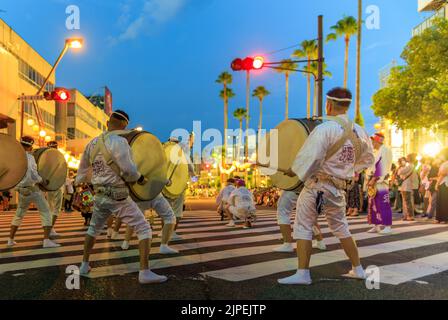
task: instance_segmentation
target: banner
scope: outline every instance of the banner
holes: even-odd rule
[[[112,113],[112,94],[108,87],[106,85],[105,89],[104,102],[104,110],[105,112],[109,117]]]

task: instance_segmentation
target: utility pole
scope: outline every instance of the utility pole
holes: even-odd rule
[[[323,55],[324,57],[323,42],[323,15],[319,15],[318,18],[318,77],[317,81],[318,87],[318,116],[321,117],[323,116],[323,66],[324,60]]]

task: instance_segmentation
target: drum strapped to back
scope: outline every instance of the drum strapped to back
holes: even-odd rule
[[[322,120],[330,120],[336,122],[343,127],[344,131],[343,135],[328,151],[325,159],[327,160],[337,153],[347,140],[351,141],[354,147],[355,153],[355,158],[358,159],[361,152],[361,142],[354,132],[354,125],[350,120],[349,122],[337,117],[328,117],[324,118],[302,119],[293,119],[285,120],[276,127],[278,134],[278,163],[277,168],[274,168],[272,162],[268,165],[261,164],[261,172],[267,175],[270,175],[273,185],[281,189],[298,193],[302,190],[303,184],[297,176],[291,177],[284,174],[292,165],[298,153],[304,144],[309,135],[316,127],[322,123]],[[268,154],[267,156],[272,158],[270,135],[266,135],[262,140],[260,144],[261,148],[265,147]]]
[[[0,133],[0,145],[2,149],[2,154],[0,158],[0,191],[6,191],[12,189],[23,179],[26,174],[28,166],[26,152],[18,141],[12,136]]]
[[[171,199],[175,199],[181,195],[185,190],[187,186],[189,179],[188,158],[181,146],[175,142],[168,142],[163,145],[167,161],[168,170],[167,171],[167,179],[171,180],[171,185],[166,185],[162,192],[165,197]]]
[[[46,185],[40,187],[45,191],[57,191],[63,186],[66,181],[67,173],[68,172],[67,163],[63,154],[56,149],[52,148],[41,148],[33,151],[33,155],[35,159],[37,165],[37,169],[39,174],[45,182],[46,179],[49,183]]]
[[[124,130],[120,131],[113,131],[102,135],[97,139],[105,138],[109,135],[116,134],[126,139],[130,145],[133,160],[136,165],[139,172],[146,178],[147,182],[142,185],[136,183],[128,184],[131,196],[134,201],[149,201],[154,199],[163,189],[167,182],[166,175],[167,170],[165,153],[161,143],[154,135],[146,131],[133,131]],[[120,176],[120,170],[116,164],[112,162],[108,155],[103,155],[108,163],[115,172]]]
[[[277,141],[277,154],[271,154],[275,152],[275,147],[273,148],[271,153],[271,135],[269,134],[263,137],[261,142],[259,150],[266,150],[266,156],[271,159],[270,163],[260,168],[261,173],[264,174],[269,175],[274,186],[287,191],[293,191],[299,193],[303,186],[303,184],[297,176],[291,178],[283,173],[292,166],[297,154],[300,150],[311,132],[317,126],[323,122],[321,120],[309,119],[290,119],[282,122],[276,127],[278,140]],[[274,168],[275,164],[272,162],[277,162],[276,168]],[[273,160],[275,156],[277,161]]]

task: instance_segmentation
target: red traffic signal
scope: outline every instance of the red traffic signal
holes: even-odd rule
[[[233,71],[242,71],[243,69],[243,60],[239,58],[238,58],[234,60],[233,60],[231,64],[231,67]]]
[[[242,71],[259,70],[263,68],[264,64],[264,58],[260,56],[258,56],[254,58],[250,57],[246,57],[243,61],[243,59],[238,58],[232,61],[231,66],[232,70],[235,71]]]
[[[46,100],[50,100],[62,102],[67,102],[70,98],[70,93],[67,89],[63,88],[55,88],[55,90],[51,92],[46,92],[44,93],[44,97]]]

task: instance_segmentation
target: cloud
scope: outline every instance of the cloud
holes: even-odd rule
[[[370,45],[365,48],[366,51],[370,51],[378,48],[387,46],[391,44],[391,42],[374,42],[374,43]]]
[[[112,44],[133,40],[140,36],[142,33],[146,33],[157,26],[164,24],[177,15],[187,2],[187,0],[144,0],[141,11],[137,17],[132,20],[130,15],[131,9],[131,5],[130,1],[122,5],[122,13],[118,21],[120,25],[125,25],[124,30],[122,33],[115,37],[110,38]]]

